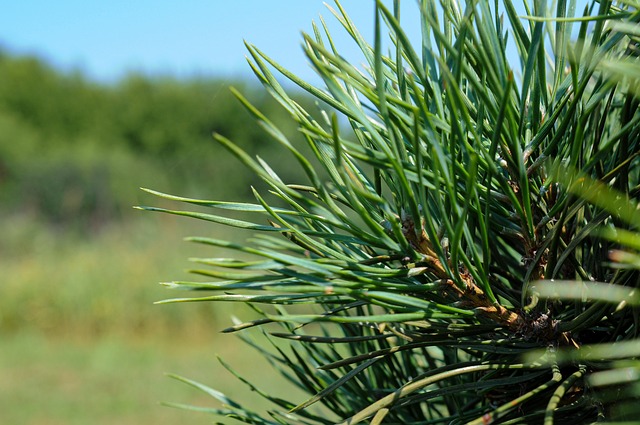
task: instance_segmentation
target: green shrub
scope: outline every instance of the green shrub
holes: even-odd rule
[[[202,236],[189,239],[212,248],[230,250],[234,256],[196,259],[208,281],[172,282],[169,287],[214,292],[168,302],[240,302],[250,304],[262,318],[231,326],[227,332],[263,325],[274,342],[271,349],[244,337],[273,363],[274,369],[311,396],[306,400],[287,400],[287,395],[253,388],[275,405],[266,416],[205,386],[180,377],[224,404],[203,410],[255,424],[410,423],[581,423],[637,419],[638,375],[638,257],[628,250],[639,250],[638,219],[640,114],[638,110],[638,11],[631,3],[591,2],[581,14],[573,1],[526,3],[519,9],[511,2],[466,1],[420,1],[421,41],[415,47],[404,32],[398,0],[391,9],[377,1],[373,44],[361,36],[338,2],[334,14],[362,51],[366,66],[360,69],[339,55],[323,22],[304,38],[305,53],[325,85],[316,88],[293,76],[255,47],[248,46],[253,70],[268,92],[289,111],[319,166],[314,166],[267,117],[245,102],[248,109],[274,140],[274,146],[293,155],[306,176],[304,181],[283,180],[264,160],[253,159],[221,134],[214,138],[267,183],[268,191],[254,191],[256,203],[195,200],[155,193],[168,199],[237,213],[250,211],[261,217],[247,222],[224,215],[184,212],[145,207],[259,232],[242,244]],[[316,119],[290,97],[272,73],[273,69],[329,106],[321,119]],[[509,61],[507,45],[514,44],[517,57]],[[389,53],[381,46],[390,39]],[[342,131],[343,120],[352,127]]]

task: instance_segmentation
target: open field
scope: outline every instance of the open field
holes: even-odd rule
[[[0,274],[6,278],[0,286],[0,327],[3,335],[0,341],[0,423],[37,425],[70,424],[172,424],[186,422],[193,424],[210,424],[213,418],[207,414],[185,411],[160,405],[161,401],[216,406],[216,401],[193,388],[167,377],[164,373],[174,373],[205,383],[230,395],[252,401],[251,406],[265,406],[258,396],[247,389],[219,364],[215,355],[219,355],[237,370],[276,392],[283,383],[272,376],[262,358],[233,335],[219,334],[219,330],[229,325],[232,309],[210,304],[152,305],[154,301],[180,294],[156,285],[158,281],[185,278],[186,258],[195,255],[209,255],[205,248],[181,242],[183,236],[212,232],[211,226],[199,227],[198,223],[160,215],[131,212],[144,216],[92,235],[70,236],[31,222],[18,220],[2,225],[4,237],[0,245]],[[240,308],[237,313],[246,318],[249,313]]]
[[[177,400],[196,403],[203,400],[197,393],[162,375],[167,371],[181,372],[187,374],[201,373],[213,363],[210,347],[177,346],[161,339],[153,339],[140,341],[110,337],[84,341],[51,338],[41,335],[25,332],[3,338],[0,366],[0,413],[3,423],[38,425],[69,424],[139,424],[143,423],[170,424],[187,420],[194,424],[211,423],[208,417],[161,406],[159,402],[165,400]]]
[[[206,406],[216,406],[216,402],[197,390],[168,377],[164,373],[172,373],[198,380],[223,390],[231,396],[251,401],[252,406],[266,406],[256,395],[245,388],[217,362],[215,355],[219,355],[244,374],[251,373],[256,381],[270,388],[283,384],[266,372],[262,358],[252,350],[236,342],[234,336],[204,336],[200,339],[176,337],[172,339],[158,337],[130,338],[107,336],[91,340],[76,340],[62,337],[50,338],[40,334],[25,332],[1,338],[0,348],[0,422],[6,424],[44,425],[107,424],[173,424],[177,423],[210,424],[214,418],[210,415],[163,406],[160,402],[175,402]]]
[[[155,301],[180,295],[161,286],[158,282],[179,279],[199,279],[184,272],[191,264],[186,260],[191,256],[212,254],[211,250],[181,241],[184,237],[196,234],[209,234],[216,231],[191,220],[132,210],[128,219],[92,233],[78,234],[59,229],[52,229],[33,220],[12,219],[5,221],[1,230],[4,236],[0,244],[0,273],[7,278],[0,287],[0,328],[5,332],[28,329],[43,331],[51,335],[70,335],[92,337],[105,333],[132,335],[168,332],[193,332],[201,325],[213,330],[220,319],[228,322],[228,314],[204,304],[154,306]]]

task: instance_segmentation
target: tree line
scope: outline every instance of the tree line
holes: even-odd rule
[[[297,138],[296,125],[278,104],[259,87],[251,82],[201,77],[182,80],[167,76],[150,76],[132,74],[115,83],[107,84],[91,81],[80,72],[61,72],[37,57],[13,55],[0,50],[0,214],[5,217],[14,214],[30,214],[56,225],[101,225],[121,216],[140,196],[138,186],[145,186],[168,192],[236,199],[247,198],[254,177],[212,140],[212,132],[221,133],[251,153],[284,164],[280,168],[288,172],[284,158],[272,157],[265,141],[266,135],[228,88],[232,85],[282,128],[285,134],[293,139]],[[309,102],[302,96],[299,102]]]

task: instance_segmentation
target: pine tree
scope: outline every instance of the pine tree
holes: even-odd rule
[[[214,293],[167,301],[242,302],[252,306],[261,319],[233,325],[226,332],[261,326],[274,342],[273,351],[245,337],[273,363],[273,373],[281,373],[310,396],[305,402],[258,390],[274,406],[267,417],[197,382],[180,377],[225,404],[205,410],[252,424],[393,424],[582,423],[637,419],[640,374],[638,328],[640,249],[638,198],[640,190],[639,31],[637,2],[589,2],[581,13],[574,1],[512,3],[483,1],[418,1],[423,34],[417,47],[403,30],[399,2],[376,2],[374,41],[363,38],[338,2],[332,12],[360,49],[366,64],[358,67],[340,56],[323,21],[304,37],[305,53],[324,85],[316,88],[290,73],[253,45],[247,45],[254,74],[297,123],[312,156],[302,154],[265,115],[235,93],[273,140],[274,148],[293,155],[307,181],[285,181],[263,160],[249,156],[220,133],[213,137],[266,183],[267,190],[254,190],[255,203],[188,199],[150,191],[165,198],[257,217],[251,222],[221,214],[146,208],[256,231],[256,236],[242,244],[204,237],[189,240],[236,253],[230,258],[198,259],[213,281],[173,282],[169,287]],[[320,102],[321,116],[304,109],[288,95],[274,73],[298,85]],[[506,57],[511,42],[518,57]]]

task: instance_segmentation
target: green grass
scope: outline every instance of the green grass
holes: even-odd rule
[[[165,249],[167,234],[179,239],[189,235],[197,229],[190,225],[182,225],[173,220],[158,216],[144,222],[138,220],[133,210],[127,221],[113,224],[92,234],[79,235],[69,231],[52,229],[32,220],[16,218],[6,221],[0,230],[4,236],[0,244],[0,275],[9,277],[0,286],[0,330],[11,332],[27,329],[42,331],[52,334],[94,336],[106,333],[127,335],[190,329],[195,332],[201,324],[225,319],[230,309],[224,311],[206,306],[191,308],[184,306],[159,306],[152,303],[175,294],[158,284],[162,279],[186,277],[181,270],[190,267],[184,256]],[[190,247],[185,241],[183,248],[188,252]]]
[[[223,357],[240,373],[256,377],[266,387],[281,392],[284,381],[268,375],[265,360],[233,335],[217,333],[231,323],[230,315],[235,312],[246,318],[249,314],[232,306],[220,308],[209,305],[153,305],[154,301],[176,296],[179,292],[169,290],[157,284],[161,279],[182,278],[187,274],[179,270],[190,267],[182,250],[179,255],[166,248],[168,241],[197,233],[199,224],[160,215],[145,215],[143,222],[133,210],[132,216],[94,234],[80,235],[50,228],[24,217],[1,221],[0,274],[5,277],[0,288],[0,423],[38,425],[67,424],[173,424],[187,421],[193,425],[211,423],[213,416],[159,405],[164,402],[212,406],[211,399],[195,389],[166,376],[171,373],[213,384],[235,397],[252,400],[254,406],[266,406],[259,398],[236,379],[218,362],[216,355]],[[184,242],[184,250],[196,249]]]
[[[159,401],[169,397],[189,397],[196,403],[195,398],[163,376],[163,372],[174,369],[181,363],[185,365],[198,363],[202,365],[209,363],[207,350],[192,348],[178,352],[169,344],[157,341],[110,338],[104,338],[88,341],[74,341],[59,337],[50,339],[38,334],[23,332],[2,339],[2,362],[0,366],[0,407],[4,423],[23,424],[105,424],[109,423],[132,424],[146,423],[167,424],[176,423],[184,414],[159,405]],[[206,423],[206,419],[191,414],[190,420],[195,424]]]
[[[201,413],[195,413],[161,405],[160,402],[177,402],[211,406],[211,400],[194,389],[168,377],[164,373],[173,373],[214,383],[241,398],[251,400],[254,406],[263,406],[261,400],[240,385],[236,379],[219,364],[215,357],[216,353],[230,360],[233,366],[246,371],[249,366],[259,378],[264,361],[258,354],[237,343],[235,336],[223,335],[213,338],[210,334],[199,338],[175,336],[171,339],[151,335],[144,338],[105,336],[95,339],[83,340],[61,337],[50,338],[36,332],[21,332],[1,338],[0,351],[0,422],[7,424],[41,425],[108,424],[171,424],[186,422],[194,425],[211,423],[213,416]],[[278,392],[283,381],[274,381],[267,375],[260,380],[265,384],[276,385]]]

